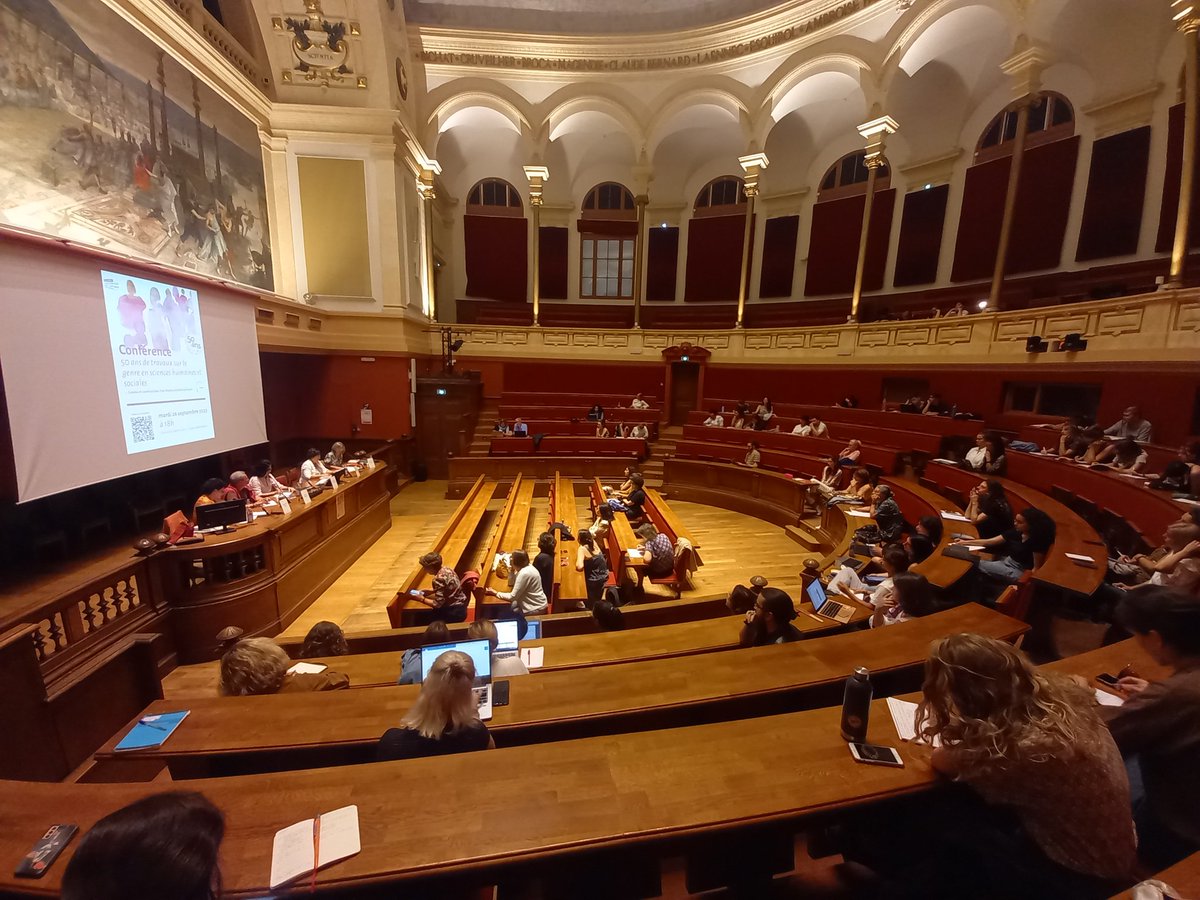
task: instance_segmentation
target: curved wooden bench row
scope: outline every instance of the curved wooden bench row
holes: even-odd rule
[[[618,456],[634,461],[643,457],[648,453],[647,441],[643,439],[584,436],[578,437],[555,435],[546,435],[536,446],[534,437],[495,437],[490,440],[489,453],[493,456],[522,456],[539,455],[544,456],[567,455]]]
[[[543,418],[530,418],[523,416],[522,420],[528,427],[528,435],[541,434],[559,436],[594,437],[596,423],[585,419],[567,420]],[[624,423],[630,426],[634,424],[646,424],[651,441],[658,438],[659,423],[655,421],[650,423],[640,422]],[[608,422],[611,432],[613,424],[624,421],[615,417]]]
[[[363,852],[316,874],[321,892],[370,886],[409,894],[489,885],[506,876],[543,876],[559,887],[565,871],[592,878],[598,868],[714,850],[713,844],[749,835],[790,835],[816,818],[931,788],[937,781],[924,752],[898,742],[883,699],[873,702],[867,740],[900,747],[904,768],[855,764],[839,734],[840,708],[830,707],[742,720],[579,740],[557,745],[504,748],[481,757],[469,754],[307,771],[212,779],[198,786],[225,814],[227,825],[222,850],[223,895],[241,899],[267,895],[273,833],[313,814],[358,803]],[[48,822],[76,822],[85,833],[103,816],[166,787],[161,784],[67,784],[0,781],[0,855],[15,862],[42,836]],[[1090,678],[1133,661],[1150,678],[1156,667],[1131,640],[1052,664],[1049,668]],[[80,842],[76,839],[42,880],[15,879],[12,864],[0,869],[0,892],[21,898],[54,896],[66,865]],[[1165,871],[1162,878],[1192,897],[1200,879],[1196,858]],[[447,815],[448,789],[457,803],[470,804],[470,815]],[[452,785],[470,785],[469,798],[454,791]],[[737,790],[712,790],[720,784],[737,785]],[[670,765],[648,765],[647,760],[670,760]]]
[[[804,437],[787,433],[758,432],[729,428],[709,428],[702,425],[686,425],[683,431],[684,440],[738,445],[744,457],[746,444],[753,440],[759,444],[760,450],[767,449],[797,453],[805,456],[817,458],[835,457],[846,444],[845,440],[840,441],[828,438]],[[887,474],[893,474],[899,470],[901,463],[901,451],[895,447],[868,446],[865,441],[861,451],[860,461],[861,465],[874,467]]]
[[[572,419],[586,420],[590,404],[565,404],[556,402],[553,397],[548,397],[540,404],[515,404],[502,402],[498,409],[498,416],[510,421],[516,417],[568,421]],[[628,424],[658,422],[662,420],[663,414],[661,409],[638,410],[629,408],[606,408],[605,412],[606,420],[624,422]]]
[[[827,421],[822,418],[831,430],[830,439],[838,444],[833,453],[851,439],[858,439],[873,446],[894,447],[906,452],[913,451],[932,456],[940,451],[943,436],[927,432],[836,421]],[[772,422],[780,427],[780,433],[787,434],[801,421],[798,417],[777,415]],[[704,427],[704,423],[711,413],[710,409],[689,411],[687,424]],[[726,429],[745,434],[762,434],[770,432],[755,432],[751,429],[732,429],[732,413],[727,411],[723,414]]]
[[[1057,430],[1038,427],[1034,425],[1024,425],[1015,432],[1016,439],[1033,443],[1044,449],[1057,453],[1059,445],[1060,434]],[[1153,444],[1142,444],[1148,456],[1147,471],[1160,474],[1165,466],[1178,458],[1178,448]]]
[[[965,630],[1012,641],[1027,630],[1026,624],[983,607],[969,604],[889,628],[840,634],[789,644],[549,672],[510,680],[510,704],[496,708],[489,727],[499,745],[507,746],[751,716],[839,702],[845,677],[858,665],[871,669],[879,695],[917,688],[931,639]],[[370,760],[381,733],[399,721],[418,696],[419,686],[393,686],[327,693],[197,699],[189,705],[190,713],[162,747],[133,753],[114,753],[119,734],[98,750],[95,777],[110,780],[147,777],[163,764],[178,778],[334,765]],[[149,715],[174,709],[172,702],[156,700],[142,714]]]
[[[1106,570],[1107,550],[1099,534],[1082,517],[1054,498],[1036,489],[1006,478],[996,479],[1004,485],[1014,512],[1029,507],[1040,509],[1052,518],[1056,527],[1055,541],[1043,564],[1032,572],[1035,580],[1064,590],[1090,596],[1103,581]],[[928,463],[921,478],[965,507],[971,489],[985,479],[978,474],[940,463]],[[1096,563],[1090,568],[1079,565],[1067,557],[1068,553],[1091,557]]]
[[[849,426],[875,426],[909,432],[920,432],[943,436],[973,438],[983,426],[982,420],[970,420],[859,408],[848,409],[842,407],[800,403],[773,402],[775,414],[791,417],[815,414],[828,423],[839,423]],[[706,398],[701,409],[710,410],[718,408],[723,404],[728,411],[736,406],[736,401]],[[748,399],[752,412],[760,398]]]

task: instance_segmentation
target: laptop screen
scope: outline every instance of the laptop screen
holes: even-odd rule
[[[809,584],[806,590],[807,595],[815,611],[819,611],[826,601],[827,595],[824,588],[819,579],[814,578]]]
[[[484,682],[491,679],[491,655],[489,642],[485,640],[475,640],[428,646],[421,649],[421,678],[423,682],[427,677],[437,658],[445,652],[453,650],[465,653],[473,660],[476,672],[476,684]]]
[[[525,637],[526,640],[537,640],[541,638],[541,620],[527,620],[527,624],[528,628]]]
[[[518,649],[518,624],[516,620],[497,620],[494,622],[498,636],[498,644],[496,649],[499,651],[510,651]]]

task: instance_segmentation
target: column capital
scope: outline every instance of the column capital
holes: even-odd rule
[[[1044,46],[1031,42],[1023,33],[1017,39],[1012,56],[1000,63],[1001,70],[1012,79],[1014,100],[1019,101],[1025,100],[1041,90],[1041,74],[1052,62],[1051,56]]]
[[[1200,11],[1192,0],[1171,0],[1171,14],[1175,27],[1181,32],[1187,34],[1193,34],[1200,30]]]
[[[868,168],[877,168],[885,163],[883,156],[887,137],[899,131],[899,125],[894,119],[887,115],[883,115],[857,126],[857,130],[866,141],[866,155],[864,161]]]

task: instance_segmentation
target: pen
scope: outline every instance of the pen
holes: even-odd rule
[[[320,829],[321,816],[318,814],[314,817],[313,826],[313,866],[311,880],[311,890],[315,892],[316,877],[319,864],[319,857]]]
[[[168,729],[162,726],[151,723],[144,718],[138,720],[138,725],[161,731],[167,731]]]

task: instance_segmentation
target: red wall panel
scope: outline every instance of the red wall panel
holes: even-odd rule
[[[568,251],[569,229],[564,227],[544,227],[539,227],[539,281],[540,295],[542,299],[568,299]]]
[[[813,210],[813,221],[809,245],[805,291],[806,296],[852,292],[866,195],[845,198],[817,203]],[[864,273],[864,290],[873,291],[882,289],[891,224],[896,200],[896,189],[875,192]]]
[[[931,284],[936,281],[945,216],[949,194],[949,185],[940,185],[924,190],[918,190],[905,194],[893,284],[897,287]]]
[[[986,279],[992,276],[1002,221],[1010,158],[1006,157],[970,167],[966,172],[951,280],[955,282]]]
[[[1156,252],[1170,252],[1173,247],[1175,229],[1181,185],[1182,149],[1184,127],[1184,104],[1178,104],[1169,109],[1166,164],[1158,233],[1155,248]],[[1200,244],[1200,179],[1194,179],[1189,224],[1189,248],[1193,248]],[[1200,159],[1196,167],[1200,171]]]
[[[761,264],[759,296],[763,298],[791,297],[799,228],[799,216],[773,217],[766,220]]]
[[[648,230],[647,255],[647,276],[645,300],[653,302],[661,301],[674,302],[676,294],[677,269],[679,246],[679,227],[655,227]]]
[[[527,296],[528,253],[527,248],[527,226],[525,218],[518,218],[465,215],[463,219],[467,279],[466,296],[509,301],[525,301]]]
[[[585,393],[590,390],[605,394],[628,393],[631,399],[638,392],[662,399],[665,367],[659,360],[629,363],[536,361],[524,362],[503,362],[503,390],[507,392],[544,392]],[[466,366],[476,368],[472,360]],[[490,396],[492,392],[485,387],[485,392]]]
[[[688,224],[688,232],[684,300],[704,302],[729,302],[737,300],[746,217],[742,214],[704,218],[693,218]]]
[[[1006,272],[1012,274],[1058,268],[1060,265],[1078,156],[1079,136],[1074,137],[1027,149],[1024,157],[1016,200]]]
[[[1136,253],[1144,203],[1150,147],[1151,127],[1144,126],[1094,141],[1076,260],[1083,261]]]

